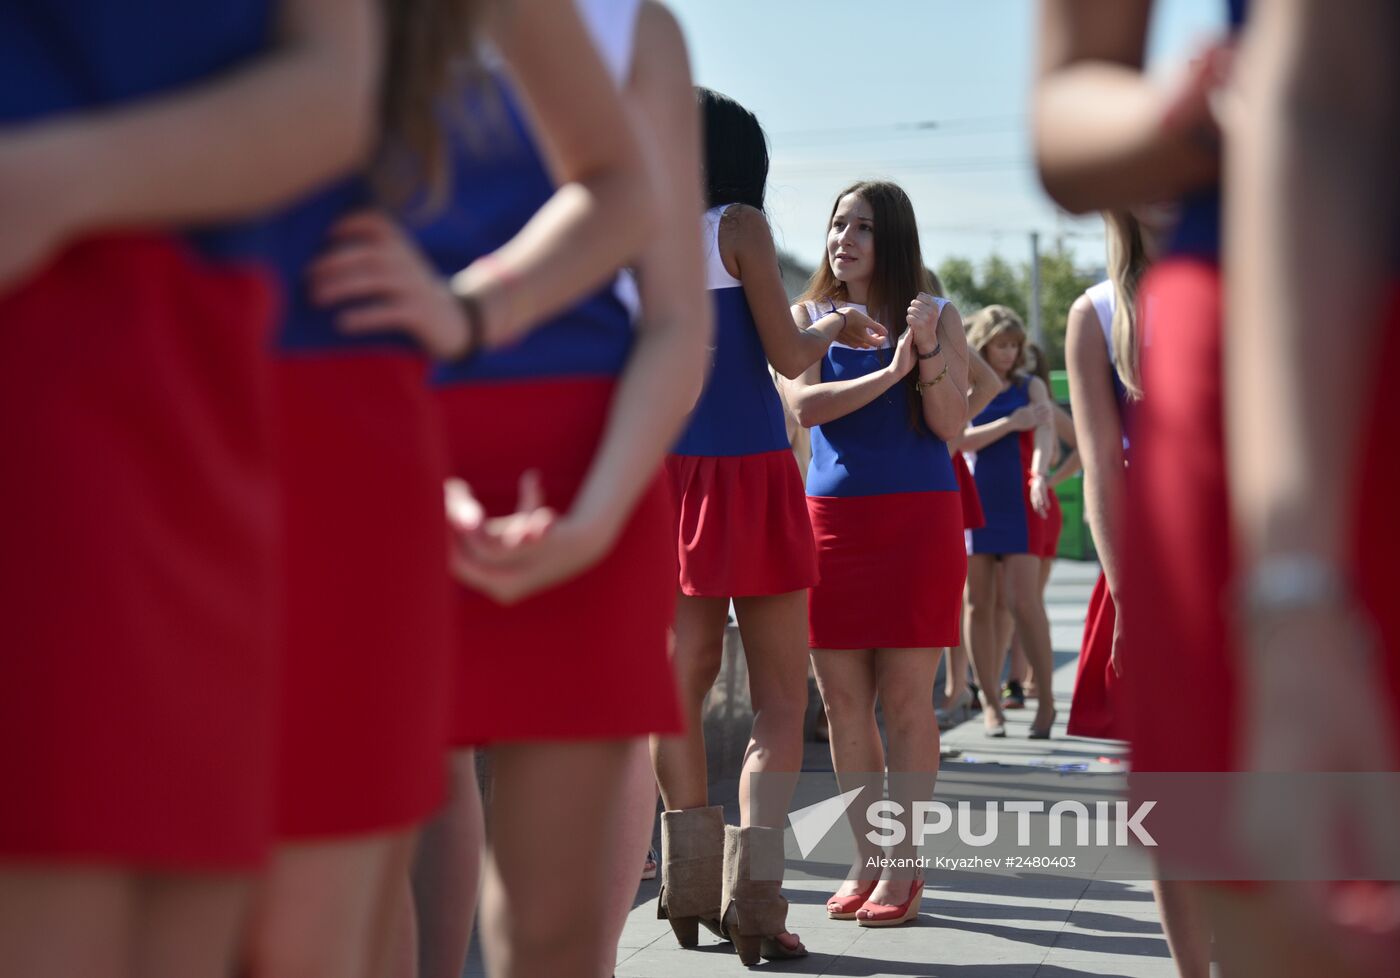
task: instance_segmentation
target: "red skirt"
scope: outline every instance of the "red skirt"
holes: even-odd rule
[[[672,455],[665,462],[677,512],[676,533],[680,592],[692,596],[731,597],[782,594],[811,587],[817,580],[816,552],[801,478],[792,451],[784,449],[755,455],[712,457]]]
[[[1133,434],[1133,459],[1128,471],[1127,517],[1133,540],[1125,570],[1125,672],[1134,771],[1232,771],[1239,765],[1240,674],[1222,596],[1230,593],[1234,572],[1226,478],[1221,387],[1221,299],[1219,269],[1199,261],[1175,260],[1158,265],[1145,283],[1143,304],[1150,311],[1152,344],[1144,363],[1147,397],[1140,403]],[[1393,600],[1393,561],[1400,544],[1400,514],[1393,503],[1400,493],[1400,413],[1385,398],[1378,369],[1362,395],[1370,405],[1352,508],[1352,569],[1359,599],[1372,618],[1384,664],[1376,680],[1388,690],[1391,703],[1400,711],[1400,602]],[[1375,364],[1391,364],[1400,356],[1400,294],[1395,293]],[[1400,750],[1400,730],[1393,731]]]
[[[667,648],[676,600],[674,507],[663,471],[652,475],[616,543],[601,561],[577,577],[508,607],[466,587],[457,589],[460,627],[452,740],[458,745],[488,745],[495,742],[605,740],[682,732],[684,723]],[[467,481],[490,516],[515,511],[521,474],[530,468],[541,472],[546,504],[563,513],[572,504],[597,451],[611,407],[615,380],[581,378],[446,386],[437,391],[445,413],[451,470]]]
[[[957,479],[963,512],[963,525],[966,530],[985,528],[986,520],[975,481],[964,457],[961,451],[956,451],[951,454],[954,471]]]
[[[1121,701],[1120,678],[1114,673],[1111,663],[1112,646],[1116,617],[1116,609],[1104,575],[1100,574],[1089,603],[1081,646],[1068,726],[1069,735],[1106,739],[1127,739],[1127,721]]]
[[[446,464],[441,428],[421,357],[408,353],[374,351],[284,355],[277,363],[286,559],[286,664],[279,747],[279,829],[288,838],[362,835],[395,829],[425,819],[443,800],[452,634],[443,492]]]
[[[1040,525],[1039,533],[1034,537],[1037,548],[1036,553],[1042,558],[1054,558],[1057,554],[1059,541],[1063,527],[1063,512],[1057,495],[1053,489],[1048,489],[1049,507],[1046,517],[1040,517],[1032,507],[1029,517]]]
[[[99,863],[181,872],[252,870],[262,861],[271,842],[278,542],[267,344],[273,313],[272,293],[260,275],[204,261],[176,236],[135,234],[86,239],[0,299],[0,540],[0,821],[0,861]]]
[[[953,491],[890,494],[864,497],[807,497],[817,548],[820,582],[811,589],[809,603],[809,645],[818,649],[943,648],[959,644],[960,611],[967,570],[961,495]]]

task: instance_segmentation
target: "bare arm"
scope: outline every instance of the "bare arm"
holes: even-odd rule
[[[1397,117],[1396,5],[1379,0],[1360,2],[1342,18],[1321,2],[1284,0],[1261,5],[1240,61],[1240,87],[1250,106],[1233,123],[1225,254],[1231,276],[1226,344],[1226,395],[1233,503],[1250,557],[1304,551],[1334,562],[1342,560],[1358,432],[1377,365],[1373,359],[1384,319],[1380,314],[1397,225],[1393,151],[1387,148]]]
[[[570,515],[582,523],[599,527],[609,545],[616,537],[700,393],[712,325],[703,281],[703,254],[698,233],[656,233],[637,265],[643,308],[636,345],[619,384],[601,444]],[[655,187],[663,228],[698,229],[703,210],[700,171],[700,126],[685,43],[674,17],[660,4],[648,0],[640,11],[633,71],[625,95],[650,139],[651,186]]]
[[[970,384],[968,399],[968,419],[974,418],[984,410],[1001,390],[1001,381],[995,372],[977,352],[968,348]]]
[[[506,60],[514,86],[523,99],[558,188],[554,195],[491,260],[470,266],[453,278],[453,290],[473,296],[482,306],[489,337],[506,340],[568,306],[588,289],[600,287],[615,270],[635,257],[655,227],[657,167],[648,166],[618,94],[572,0],[514,0],[509,5],[496,5],[497,14],[485,29]]]
[[[958,310],[951,304],[945,304],[939,314],[936,329],[941,353],[930,358],[917,360],[920,381],[926,384],[937,381],[934,386],[924,388],[920,396],[924,421],[936,437],[945,442],[960,436],[969,417],[967,391],[969,368],[965,329]]]
[[[1210,142],[1204,77],[1188,78],[1185,92],[1164,91],[1141,72],[1152,0],[1041,0],[1040,77],[1034,103],[1036,151],[1042,180],[1051,196],[1071,211],[1081,212],[1175,198],[1213,182],[1218,171],[1218,157]],[[1176,117],[1181,121],[1164,125],[1165,120]]]
[[[1049,477],[1049,485],[1053,488],[1079,472],[1082,467],[1072,416],[1058,404],[1052,404],[1053,411],[1054,439],[1070,446],[1070,450],[1054,468]]]
[[[1122,578],[1122,552],[1119,535],[1124,489],[1123,432],[1108,353],[1096,315],[1089,299],[1082,296],[1071,306],[1066,335],[1066,355],[1071,401],[1074,406],[1073,422],[1084,470],[1084,491],[1086,515],[1111,595],[1117,595]]]
[[[821,361],[811,365],[800,375],[784,385],[784,396],[799,424],[808,428],[827,423],[849,414],[867,405],[896,385],[912,367],[912,333],[906,332],[891,363],[883,368],[853,380],[821,382]],[[792,307],[793,322],[800,328],[810,324],[804,305],[799,304]]]
[[[63,148],[56,154],[67,204],[76,211],[75,230],[121,225],[211,221],[275,205],[354,165],[366,153],[372,134],[379,37],[375,5],[367,0],[283,0],[275,44],[266,55],[237,70],[195,88],[111,110],[60,119],[45,126],[49,137]]]
[[[22,128],[0,129],[0,210],[8,218],[0,242],[0,286],[20,275],[67,240],[95,230],[115,227],[205,223],[253,213],[281,203],[355,165],[366,153],[373,133],[379,40],[373,0],[283,0],[274,43],[265,54],[228,73],[178,91],[106,109],[63,116]]]
[[[1049,469],[1054,450],[1054,442],[1053,421],[1048,419],[1043,423],[1037,424],[1034,429],[1034,447],[1031,463],[1031,475],[1048,476]],[[1031,405],[1053,405],[1047,387],[1039,378],[1034,376],[1028,379],[1028,393]]]
[[[648,167],[627,116],[638,109],[626,107],[571,0],[522,0],[511,4],[503,22],[490,25],[502,54],[510,60],[515,81],[529,96],[536,136],[547,148],[558,189],[509,242],[443,282],[398,224],[378,210],[343,219],[331,233],[338,244],[311,267],[313,293],[321,306],[347,305],[337,318],[341,329],[354,334],[403,329],[416,337],[432,355],[446,359],[461,357],[474,338],[460,300],[470,297],[479,308],[480,341],[488,348],[508,344],[618,273],[646,241],[666,177],[656,166]]]
[[[792,379],[821,358],[842,327],[842,316],[832,313],[807,326],[797,327],[789,313],[787,296],[782,283],[777,254],[769,225],[762,212],[746,205],[735,205],[727,211],[721,221],[720,242],[722,256],[733,263],[732,273],[739,278],[768,360],[783,378]]]

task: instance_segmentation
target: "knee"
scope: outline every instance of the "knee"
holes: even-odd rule
[[[977,624],[990,624],[994,622],[997,611],[996,599],[989,595],[969,595],[966,601],[966,611],[970,619]]]
[[[850,722],[858,722],[867,718],[873,719],[874,711],[874,697],[839,689],[824,689],[822,693],[824,706],[830,721],[835,723]]]
[[[916,731],[930,724],[936,725],[932,702],[932,690],[925,696],[915,696],[903,691],[891,696],[882,695],[881,706],[887,731]]]
[[[713,685],[719,675],[723,654],[723,637],[695,639],[677,643],[673,659],[678,681],[685,696],[692,699],[702,699]]]

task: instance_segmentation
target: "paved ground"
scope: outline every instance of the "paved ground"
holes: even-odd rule
[[[829,881],[790,879],[785,891],[790,901],[789,923],[812,952],[803,960],[760,965],[760,972],[810,975],[919,978],[1086,978],[1092,976],[1172,978],[1175,974],[1147,883],[1038,877],[1030,878],[963,872],[929,876],[919,919],[897,929],[868,929],[826,918],[824,904],[833,887]],[[1027,741],[1031,710],[1009,714],[1008,737],[1000,742],[984,738],[980,719],[974,719],[943,735],[944,751],[961,751],[945,768],[972,762],[1020,765],[1087,761],[1095,771],[1114,769],[1097,758],[1119,753],[1108,743],[1068,738],[1063,731],[1085,610],[1097,569],[1094,565],[1062,561],[1056,567],[1047,598],[1056,657],[1055,692],[1062,705],[1052,741]],[[667,923],[654,917],[658,883],[644,882],[618,948],[618,978],[684,978],[748,974],[728,944],[712,941],[702,929],[702,945],[694,951],[677,948]],[[716,784],[712,800],[725,803],[729,821],[738,822],[735,784]],[[810,744],[804,768],[809,771],[831,770],[825,745]],[[467,974],[482,974],[475,952]]]

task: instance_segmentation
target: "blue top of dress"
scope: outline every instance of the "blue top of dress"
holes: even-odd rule
[[[807,477],[807,495],[819,497],[857,497],[928,491],[959,491],[947,445],[922,426],[911,424],[906,386],[900,382],[857,411],[811,429],[811,461]],[[857,349],[836,343],[830,345],[821,363],[821,382],[857,379],[887,367],[894,355],[888,339],[879,349]],[[808,302],[808,313],[814,320],[830,310]],[[863,306],[851,304],[853,308],[865,311]],[[947,300],[939,299],[940,310]]]
[[[790,449],[781,401],[769,371],[767,357],[741,283],[725,269],[720,254],[718,238],[720,222],[729,205],[713,208],[705,214],[702,227],[707,249],[707,286],[714,310],[716,332],[711,365],[705,388],[673,453],[692,456],[740,456]]]

